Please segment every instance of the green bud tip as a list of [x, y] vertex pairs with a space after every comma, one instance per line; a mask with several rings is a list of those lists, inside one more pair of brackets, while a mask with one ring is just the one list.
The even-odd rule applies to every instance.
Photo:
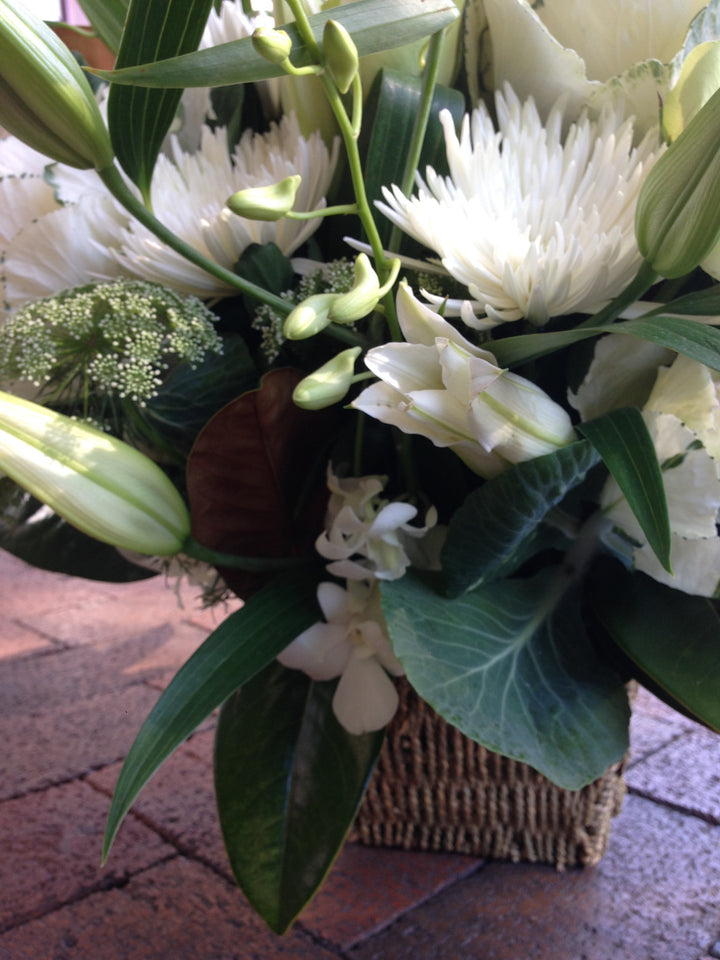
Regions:
[[331, 322], [329, 311], [332, 304], [340, 295], [331, 293], [313, 294], [294, 308], [286, 318], [283, 331], [286, 339], [293, 340], [302, 340], [311, 337], [325, 329]]
[[322, 409], [340, 401], [345, 397], [353, 379], [355, 362], [361, 351], [361, 347], [357, 346], [343, 351], [300, 382], [293, 391], [293, 399], [296, 405], [304, 409], [313, 410]]
[[233, 212], [247, 219], [261, 221], [276, 221], [282, 218], [292, 209], [301, 181], [301, 176], [296, 174], [289, 176], [277, 183], [265, 186], [245, 189], [238, 191], [228, 199], [227, 206]]
[[281, 64], [288, 59], [292, 50], [292, 42], [290, 36], [284, 31], [268, 27], [259, 27], [252, 33], [252, 43], [257, 53], [265, 59], [274, 64]]
[[346, 28], [336, 20], [328, 20], [325, 26], [323, 34], [323, 50], [325, 61], [325, 66], [340, 92], [344, 94], [349, 90], [358, 71], [359, 63], [358, 51], [353, 40]]
[[339, 323], [350, 323], [360, 319], [372, 311], [377, 304], [381, 294], [378, 276], [366, 254], [360, 253], [356, 259], [354, 266], [354, 282], [352, 287], [347, 293], [339, 295], [330, 308], [330, 320]]

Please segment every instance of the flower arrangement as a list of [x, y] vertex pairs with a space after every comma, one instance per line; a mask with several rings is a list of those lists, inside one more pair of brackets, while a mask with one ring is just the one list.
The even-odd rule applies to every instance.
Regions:
[[528, 763], [563, 788], [578, 790], [622, 758], [628, 747], [627, 681], [638, 679], [674, 707], [720, 730], [720, 537], [720, 90], [720, 0], [625, 4], [617, 16], [566, 0], [466, 0], [360, 0], [332, 5], [292, 0], [269, 11], [234, 0], [83, 0], [92, 27], [117, 57], [114, 71], [82, 70], [69, 50], [17, 0], [0, 0], [0, 165], [2, 322], [0, 326], [0, 544], [28, 560], [78, 574], [130, 580], [148, 575], [147, 565], [188, 572], [205, 584], [208, 603], [231, 591], [243, 599], [178, 673], [140, 730], [119, 778], [109, 817], [105, 853], [139, 790], [162, 762], [207, 716], [220, 706], [215, 759], [219, 815], [232, 868], [250, 901], [275, 931], [285, 932], [319, 886], [345, 840], [398, 703], [398, 676], [452, 725], [496, 753]]

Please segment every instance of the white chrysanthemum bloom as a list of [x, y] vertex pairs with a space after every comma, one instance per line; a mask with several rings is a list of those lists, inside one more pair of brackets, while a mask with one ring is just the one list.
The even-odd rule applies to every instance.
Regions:
[[365, 581], [348, 581], [347, 590], [334, 583], [324, 582], [318, 586], [317, 596], [325, 621], [316, 623], [301, 634], [277, 658], [286, 667], [302, 670], [315, 680], [329, 680], [340, 677], [332, 702], [335, 715], [346, 730], [357, 735], [381, 729], [390, 721], [398, 705], [397, 690], [387, 673], [400, 677], [404, 671], [392, 651], [380, 605], [378, 584]]
[[[338, 143], [329, 151], [318, 134], [304, 139], [294, 116], [286, 116], [266, 134], [245, 133], [232, 154], [228, 155], [225, 129], [204, 129], [199, 152], [186, 155], [175, 142], [172, 158], [161, 156], [158, 160], [152, 184], [152, 206], [157, 218], [176, 234], [210, 259], [231, 270], [248, 245], [273, 242], [288, 256], [305, 242], [318, 227], [320, 220], [281, 220], [277, 222], [250, 221], [233, 214], [224, 203], [238, 189], [272, 184], [294, 174], [300, 174], [302, 181], [296, 198], [296, 209], [303, 211], [323, 208], [338, 156]], [[115, 254], [126, 272], [139, 278], [168, 285], [177, 291], [205, 298], [228, 295], [233, 289], [189, 262], [163, 244], [142, 225], [134, 221], [119, 237], [120, 251]]]
[[379, 497], [387, 479], [375, 476], [340, 479], [328, 467], [328, 486], [331, 491], [326, 524], [327, 528], [318, 538], [315, 545], [321, 556], [331, 561], [326, 567], [329, 573], [350, 580], [364, 580], [370, 577], [387, 580], [399, 579], [404, 575], [411, 561], [408, 551], [412, 540], [424, 538], [437, 522], [437, 512], [433, 507], [427, 511], [424, 527], [410, 525], [418, 513], [417, 508], [406, 502], [391, 502]]
[[399, 227], [437, 253], [447, 272], [467, 287], [476, 307], [493, 324], [525, 318], [540, 326], [553, 316], [578, 312], [592, 313], [623, 290], [642, 263], [634, 235], [635, 206], [644, 178], [661, 151], [656, 128], [633, 148], [632, 123], [607, 108], [596, 122], [583, 116], [562, 138], [563, 104], [558, 101], [544, 126], [531, 97], [523, 105], [509, 87], [496, 95], [498, 132], [483, 104], [464, 119], [459, 141], [449, 111], [440, 114], [444, 130], [450, 177], [441, 177], [429, 167], [425, 179], [417, 175], [418, 193], [409, 199], [396, 187], [383, 189], [385, 202], [376, 204]]
[[[621, 539], [611, 535], [609, 542], [615, 545], [629, 543], [634, 566], [660, 582], [693, 595], [713, 597], [720, 586], [720, 540], [716, 526], [720, 516], [720, 376], [703, 365], [682, 355], [676, 357], [668, 351], [618, 334], [605, 337], [597, 345], [594, 358], [584, 382], [570, 400], [585, 420], [629, 403], [641, 406], [662, 469], [671, 528], [670, 574], [660, 564], [615, 480], [610, 477], [602, 491], [601, 504]], [[619, 364], [631, 385], [623, 385], [617, 371]]]

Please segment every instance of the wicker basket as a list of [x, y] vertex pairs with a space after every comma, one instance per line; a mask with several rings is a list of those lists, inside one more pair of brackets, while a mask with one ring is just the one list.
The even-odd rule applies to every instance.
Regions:
[[399, 710], [389, 729], [381, 755], [349, 838], [369, 845], [424, 850], [441, 850], [511, 860], [550, 863], [561, 869], [568, 866], [597, 864], [605, 851], [612, 817], [619, 812], [625, 790], [621, 764], [614, 765], [598, 780], [577, 792], [561, 789], [528, 766], [490, 752], [443, 721], [405, 682], [401, 684]]

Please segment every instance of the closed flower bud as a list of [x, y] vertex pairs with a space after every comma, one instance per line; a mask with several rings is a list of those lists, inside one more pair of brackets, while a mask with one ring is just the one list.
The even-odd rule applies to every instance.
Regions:
[[303, 379], [296, 387], [293, 394], [293, 399], [296, 405], [305, 409], [313, 410], [322, 409], [340, 401], [345, 397], [354, 377], [354, 363], [361, 351], [361, 346], [346, 349], [313, 373]]
[[0, 392], [0, 469], [22, 487], [84, 533], [117, 547], [151, 555], [170, 556], [179, 552], [190, 532], [190, 517], [182, 498], [165, 473], [150, 459], [118, 439], [34, 403]]
[[687, 125], [678, 138], [660, 158], [648, 175], [641, 190], [636, 210], [636, 237], [641, 254], [657, 273], [667, 278], [681, 277], [693, 270], [711, 251], [720, 237], [720, 90], [717, 90]]
[[287, 340], [302, 340], [312, 337], [327, 327], [332, 322], [328, 312], [333, 302], [340, 295], [331, 293], [313, 294], [292, 310], [285, 320], [283, 331]]
[[339, 323], [350, 323], [362, 318], [372, 311], [377, 304], [381, 294], [379, 280], [366, 254], [360, 253], [356, 259], [354, 266], [355, 279], [352, 288], [345, 293], [337, 296], [330, 309], [330, 320]]
[[358, 71], [359, 57], [355, 44], [346, 28], [334, 20], [328, 20], [325, 26], [323, 34], [323, 50], [326, 68], [332, 77], [340, 93], [344, 94], [349, 90]]
[[0, 124], [21, 140], [48, 157], [74, 167], [103, 169], [111, 165], [114, 157], [108, 134], [89, 85], [71, 53], [50, 29], [18, 0], [0, 0]]
[[271, 63], [280, 64], [289, 58], [292, 48], [292, 40], [286, 32], [269, 27], [259, 27], [252, 33], [252, 42], [256, 52]]
[[282, 218], [292, 209], [302, 177], [298, 174], [289, 176], [277, 183], [260, 187], [249, 188], [238, 191], [228, 199], [227, 205], [231, 211], [250, 220], [265, 221], [276, 221]]
[[684, 62], [677, 82], [664, 98], [662, 108], [662, 122], [663, 132], [669, 141], [675, 140], [689, 122], [720, 86], [720, 41], [714, 41], [699, 44], [691, 50]]

